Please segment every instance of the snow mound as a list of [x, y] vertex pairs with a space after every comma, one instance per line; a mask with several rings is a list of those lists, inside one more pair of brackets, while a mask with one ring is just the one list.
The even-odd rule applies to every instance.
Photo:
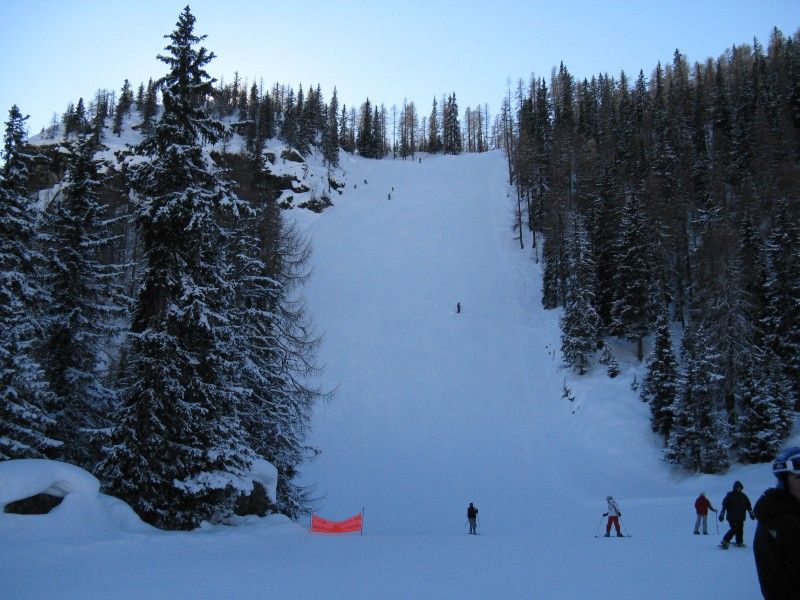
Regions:
[[153, 532], [157, 530], [144, 523], [126, 503], [119, 499], [100, 493], [100, 484], [96, 477], [76, 466], [57, 461], [41, 459], [23, 459], [0, 462], [0, 505], [41, 493], [46, 493], [64, 498], [61, 504], [45, 515], [14, 515], [0, 514], [0, 519], [16, 519], [19, 524], [18, 533], [24, 529], [31, 533], [41, 529], [49, 531], [56, 537], [72, 537], [91, 538], [114, 537], [121, 532]]
[[64, 497], [73, 493], [98, 494], [100, 485], [98, 480], [91, 474], [73, 465], [56, 461], [41, 459], [22, 459], [20, 460], [11, 460], [0, 463], [0, 504], [5, 504], [41, 493], [46, 493], [59, 497]]

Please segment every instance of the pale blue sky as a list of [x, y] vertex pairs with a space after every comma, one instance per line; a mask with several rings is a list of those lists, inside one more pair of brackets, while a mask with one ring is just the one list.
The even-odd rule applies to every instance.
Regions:
[[[669, 62], [676, 47], [693, 63], [717, 56], [733, 44], [751, 42], [754, 36], [766, 43], [774, 25], [790, 36], [800, 27], [800, 0], [675, 0], [655, 2], [627, 0], [551, 2], [512, 0], [461, 1], [405, 0], [401, 2], [290, 0], [196, 0], [190, 2], [198, 33], [207, 35], [204, 45], [219, 56], [208, 67], [212, 75], [230, 82], [236, 69], [244, 78], [306, 86], [319, 83], [327, 101], [335, 84], [344, 103], [359, 104], [367, 97], [388, 107], [402, 104], [404, 98], [415, 101], [421, 114], [429, 114], [432, 97], [456, 92], [462, 115], [466, 106], [488, 103], [494, 115], [508, 80], [528, 79], [532, 72], [545, 77], [562, 59], [575, 77], [584, 78], [603, 71], [616, 76], [622, 68], [633, 78], [642, 67], [648, 76], [658, 61]], [[166, 44], [162, 36], [172, 31], [185, 0], [0, 0], [0, 113], [5, 123], [10, 106], [15, 102], [29, 119], [31, 135], [48, 124], [54, 111], [59, 113], [81, 96], [89, 100], [98, 88], [119, 89], [125, 77], [134, 85], [162, 75], [166, 66], [154, 59]]]

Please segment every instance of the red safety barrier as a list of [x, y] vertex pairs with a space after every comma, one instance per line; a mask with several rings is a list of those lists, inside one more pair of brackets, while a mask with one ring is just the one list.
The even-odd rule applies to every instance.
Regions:
[[333, 521], [322, 518], [312, 514], [311, 521], [311, 531], [318, 533], [334, 534], [356, 532], [363, 532], [363, 514], [361, 513], [342, 521]]

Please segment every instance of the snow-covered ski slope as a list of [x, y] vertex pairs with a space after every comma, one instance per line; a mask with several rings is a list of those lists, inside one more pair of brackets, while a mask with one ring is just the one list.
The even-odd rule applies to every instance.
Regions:
[[[582, 379], [560, 368], [558, 312], [541, 309], [541, 272], [527, 236], [523, 251], [512, 232], [514, 201], [502, 152], [456, 156], [425, 156], [422, 161], [344, 159], [349, 186], [334, 208], [308, 225], [314, 244], [314, 275], [306, 292], [318, 327], [326, 333], [321, 355], [329, 385], [338, 385], [338, 397], [319, 410], [312, 441], [324, 452], [305, 472], [322, 496], [320, 512], [329, 518], [344, 518], [365, 507], [366, 536], [396, 536], [399, 546], [388, 551], [386, 577], [407, 577], [409, 588], [382, 590], [392, 597], [641, 598], [756, 597], [758, 588], [750, 550], [720, 557], [716, 535], [693, 537], [693, 500], [704, 490], [717, 506], [736, 477], [743, 479], [753, 502], [770, 481], [766, 466], [742, 469], [721, 477], [681, 478], [661, 461], [660, 441], [648, 431], [649, 411], [629, 385], [644, 373], [627, 346], [615, 346], [624, 374], [610, 380], [600, 365]], [[623, 509], [623, 526], [635, 535], [630, 540], [594, 539], [608, 493], [615, 496]], [[454, 537], [467, 532], [465, 510], [471, 500], [480, 508], [482, 538]], [[576, 401], [562, 398], [565, 381]]]
[[[319, 215], [297, 209], [289, 213], [314, 241], [314, 274], [304, 291], [317, 326], [325, 337], [320, 353], [324, 388], [338, 387], [337, 396], [317, 409], [311, 441], [323, 453], [304, 470], [304, 482], [317, 486], [320, 516], [341, 520], [365, 508], [365, 535], [319, 536], [279, 517], [253, 518], [239, 527], [207, 527], [190, 533], [149, 532], [119, 515], [108, 518], [106, 500], [75, 495], [47, 516], [0, 515], [0, 598], [236, 598], [244, 596], [293, 598], [570, 599], [747, 599], [760, 597], [750, 548], [718, 549], [717, 522], [709, 520], [710, 536], [692, 536], [695, 497], [704, 490], [716, 507], [737, 478], [753, 502], [771, 482], [768, 465], [738, 467], [720, 477], [673, 474], [660, 459], [660, 441], [648, 433], [648, 410], [629, 386], [641, 369], [625, 345], [614, 346], [623, 374], [611, 381], [599, 366], [581, 379], [560, 369], [558, 311], [541, 310], [540, 271], [527, 236], [522, 251], [512, 231], [514, 202], [502, 153], [456, 156], [424, 156], [422, 161], [370, 160], [342, 155], [343, 195], [333, 194], [334, 206]], [[630, 539], [597, 539], [608, 493], [618, 500]], [[467, 536], [466, 507], [472, 501], [480, 509], [480, 536]], [[312, 161], [310, 171], [319, 180], [324, 168]], [[749, 544], [755, 523], [748, 521], [744, 529]], [[561, 397], [565, 382], [576, 400]]]

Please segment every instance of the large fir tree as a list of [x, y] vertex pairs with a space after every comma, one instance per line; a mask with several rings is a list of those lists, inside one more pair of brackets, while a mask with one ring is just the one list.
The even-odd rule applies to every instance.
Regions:
[[598, 347], [599, 331], [599, 317], [594, 306], [596, 283], [595, 263], [591, 251], [588, 235], [582, 218], [576, 216], [573, 226], [573, 238], [569, 248], [570, 260], [570, 274], [568, 278], [564, 310], [561, 321], [562, 337], [562, 352], [565, 364], [576, 370], [578, 374], [583, 375], [588, 371]]
[[338, 120], [339, 112], [337, 92], [335, 87], [333, 93], [330, 103], [327, 108], [327, 113], [326, 122], [322, 134], [322, 150], [323, 156], [329, 168], [329, 178], [331, 169], [339, 165], [339, 129]]
[[672, 427], [674, 404], [676, 397], [678, 385], [678, 369], [672, 346], [667, 309], [665, 306], [657, 318], [655, 343], [651, 354], [647, 362], [647, 372], [643, 381], [641, 391], [642, 400], [649, 403], [651, 415], [650, 423], [652, 431], [663, 436], [665, 447], [668, 442]]
[[618, 261], [614, 282], [618, 295], [612, 306], [612, 331], [636, 343], [638, 360], [643, 360], [643, 339], [650, 330], [653, 312], [652, 287], [652, 253], [650, 249], [650, 238], [641, 190], [635, 187], [629, 190], [623, 211], [617, 251]]
[[129, 502], [146, 521], [164, 528], [188, 529], [229, 512], [236, 495], [235, 485], [245, 473], [252, 457], [235, 410], [241, 394], [232, 383], [232, 368], [238, 363], [232, 347], [235, 338], [227, 312], [231, 304], [233, 288], [223, 252], [231, 235], [220, 224], [238, 214], [240, 202], [204, 151], [203, 142], [214, 142], [224, 134], [223, 124], [210, 118], [203, 105], [214, 89], [204, 68], [215, 55], [195, 46], [204, 38], [194, 35], [194, 17], [187, 6], [179, 17], [175, 31], [168, 36], [167, 54], [158, 56], [171, 70], [158, 83], [163, 99], [163, 112], [151, 135], [138, 150], [150, 159], [132, 168], [132, 184], [138, 195], [137, 217], [141, 230], [144, 261], [130, 335], [129, 372], [111, 449], [104, 465], [109, 491]]

